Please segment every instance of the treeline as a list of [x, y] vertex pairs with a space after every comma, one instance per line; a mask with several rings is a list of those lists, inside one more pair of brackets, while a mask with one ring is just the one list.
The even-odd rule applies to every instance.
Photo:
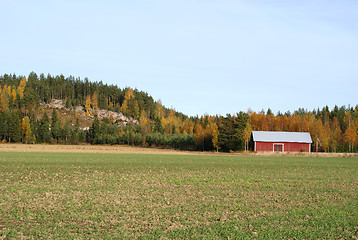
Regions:
[[[50, 143], [77, 144], [81, 143], [102, 144], [123, 144], [143, 146], [154, 146], [189, 150], [210, 151], [233, 151], [250, 150], [251, 130], [257, 130], [310, 132], [313, 140], [313, 151], [340, 152], [357, 152], [358, 114], [358, 105], [354, 108], [350, 106], [335, 107], [331, 111], [328, 107], [311, 111], [300, 109], [292, 113], [288, 112], [274, 115], [270, 109], [266, 112], [240, 112], [234, 115], [189, 117], [172, 109], [167, 108], [144, 92], [129, 88], [121, 89], [114, 85], [108, 85], [101, 82], [90, 82], [86, 77], [83, 81], [79, 78], [38, 74], [32, 72], [27, 78], [13, 74], [0, 76], [0, 137], [3, 142]], [[68, 109], [74, 106], [82, 106], [88, 116], [93, 118], [91, 129], [86, 129], [80, 126], [79, 116], [72, 120], [66, 120], [58, 117], [55, 109], [49, 117], [40, 107], [40, 103], [49, 103], [54, 99], [64, 100]], [[95, 112], [99, 109], [104, 109], [119, 112], [138, 120], [138, 124], [123, 126], [113, 119], [98, 119]]]
[[35, 72], [31, 72], [27, 78], [13, 74], [6, 74], [0, 77], [1, 86], [4, 92], [8, 93], [9, 108], [32, 108], [38, 106], [41, 102], [48, 103], [55, 99], [65, 100], [66, 107], [90, 105], [95, 108], [100, 108], [124, 113], [139, 119], [141, 111], [147, 111], [151, 114], [150, 117], [154, 118], [156, 103], [151, 96], [144, 92], [136, 90], [133, 90], [125, 96], [127, 88], [123, 90], [114, 85], [108, 85], [101, 82], [91, 82], [86, 78], [83, 80], [71, 76], [66, 78], [62, 75], [54, 77], [55, 76], [41, 74], [39, 77]]
[[258, 113], [250, 112], [250, 123], [253, 130], [266, 131], [279, 131], [302, 132], [310, 132], [313, 142], [314, 151], [337, 152], [358, 152], [357, 147], [358, 139], [357, 135], [358, 131], [358, 104], [355, 108], [342, 106], [342, 107], [335, 106], [331, 111], [327, 106], [320, 110], [307, 111], [303, 109], [299, 109], [292, 114], [288, 112], [284, 114], [278, 113], [275, 117], [269, 109], [267, 113], [262, 112]]

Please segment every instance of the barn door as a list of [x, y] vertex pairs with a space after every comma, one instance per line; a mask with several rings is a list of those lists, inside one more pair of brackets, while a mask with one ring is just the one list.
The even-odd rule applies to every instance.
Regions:
[[274, 147], [274, 152], [283, 152], [283, 144], [275, 144], [273, 145]]

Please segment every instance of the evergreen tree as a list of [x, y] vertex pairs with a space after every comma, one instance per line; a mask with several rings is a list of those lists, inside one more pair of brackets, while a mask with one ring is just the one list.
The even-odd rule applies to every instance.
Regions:
[[61, 134], [61, 130], [60, 121], [58, 117], [56, 109], [53, 109], [51, 121], [51, 134], [53, 139], [58, 140]]
[[[357, 151], [358, 117], [358, 105], [354, 107], [350, 106], [334, 107], [331, 111], [327, 106], [310, 112], [301, 107], [292, 114], [288, 111], [284, 114], [279, 113], [275, 116], [270, 109], [257, 113], [252, 112], [238, 114], [234, 116], [218, 117], [211, 116], [193, 117], [189, 118], [173, 109], [165, 108], [160, 101], [156, 102], [147, 93], [127, 88], [121, 89], [114, 85], [107, 85], [100, 82], [90, 82], [87, 78], [83, 80], [79, 78], [47, 75], [41, 74], [39, 78], [36, 73], [31, 72], [27, 78], [13, 74], [5, 74], [0, 77], [0, 140], [11, 141], [21, 141], [28, 142], [31, 134], [26, 130], [31, 130], [32, 135], [38, 136], [37, 142], [50, 142], [52, 138], [61, 141], [73, 142], [110, 143], [125, 142], [129, 144], [153, 144], [168, 147], [207, 150], [212, 150], [219, 147], [224, 151], [247, 149], [249, 132], [248, 119], [253, 130], [280, 131], [309, 131], [313, 137], [319, 151]], [[61, 122], [54, 109], [51, 121], [45, 117], [39, 120], [34, 116], [38, 114], [38, 107], [40, 103], [49, 103], [53, 99], [65, 100], [67, 108], [80, 105], [86, 107], [88, 116], [87, 121], [91, 119], [92, 109], [101, 108], [116, 111], [120, 111], [139, 120], [139, 126], [129, 126], [121, 129], [110, 121], [95, 119], [92, 124], [91, 131], [80, 130], [79, 121], [73, 132], [68, 122], [61, 129]], [[24, 116], [29, 116], [29, 124], [26, 124]], [[72, 133], [65, 135], [66, 131]], [[33, 115], [28, 113], [33, 111]], [[195, 143], [190, 142], [194, 139]]]
[[100, 123], [97, 115], [95, 115], [94, 118], [91, 128], [89, 130], [89, 142], [92, 144], [100, 144], [102, 140], [101, 138], [101, 134]]
[[40, 122], [39, 121], [38, 132], [37, 130], [38, 134], [37, 141], [41, 143], [49, 143], [51, 140], [50, 123], [49, 119], [45, 111], [44, 113]]
[[21, 140], [22, 133], [21, 128], [21, 123], [22, 113], [19, 111], [10, 111], [8, 115], [8, 138], [9, 142], [20, 142]]
[[238, 116], [232, 117], [231, 115], [227, 115], [227, 117], [221, 119], [219, 126], [219, 139], [218, 137], [219, 146], [222, 150], [227, 151], [233, 150], [232, 151], [240, 150], [244, 149], [244, 141], [242, 141], [243, 137], [244, 131], [248, 122], [249, 116], [248, 114], [241, 112], [236, 115]]
[[70, 122], [68, 121], [66, 121], [63, 127], [62, 132], [63, 140], [64, 140], [66, 144], [68, 144], [72, 134], [72, 130], [70, 126]]
[[4, 111], [0, 112], [0, 140], [6, 141], [8, 138], [8, 116], [9, 112], [7, 111]]
[[153, 130], [151, 131], [158, 133], [163, 133], [164, 129], [164, 128], [162, 124], [160, 119], [159, 118], [155, 118], [154, 121]]
[[224, 119], [224, 116], [220, 121], [219, 125], [219, 129], [218, 144], [220, 149], [224, 151], [236, 150], [238, 142], [238, 138], [236, 135], [236, 133], [233, 119], [231, 115], [227, 115]]

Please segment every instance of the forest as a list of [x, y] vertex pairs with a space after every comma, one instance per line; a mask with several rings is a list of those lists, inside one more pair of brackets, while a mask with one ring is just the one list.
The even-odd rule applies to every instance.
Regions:
[[[155, 101], [148, 93], [127, 87], [122, 89], [117, 86], [73, 77], [44, 75], [31, 72], [27, 77], [14, 74], [5, 74], [0, 76], [0, 139], [3, 143], [8, 142], [14, 142], [30, 144], [38, 143], [63, 144], [121, 144], [151, 147], [170, 148], [195, 151], [221, 151], [225, 152], [250, 150], [251, 131], [277, 131], [310, 132], [313, 142], [311, 151], [324, 152], [358, 152], [358, 106], [335, 106], [332, 110], [327, 106], [309, 111], [303, 108], [295, 111], [275, 114], [269, 109], [265, 112], [241, 111], [233, 115], [219, 116], [221, 115], [188, 116], [173, 109], [163, 106], [160, 101]], [[72, 109], [80, 105], [85, 113], [84, 117], [75, 113], [71, 119], [63, 119], [56, 108], [52, 109], [51, 115], [44, 111], [43, 104], [49, 103], [55, 99], [62, 100], [65, 104], [66, 109]], [[100, 118], [96, 115], [99, 109], [122, 113], [126, 116], [137, 120], [135, 124], [128, 124], [124, 125], [118, 120], [110, 118]], [[82, 126], [83, 118], [90, 121], [90, 128]]]

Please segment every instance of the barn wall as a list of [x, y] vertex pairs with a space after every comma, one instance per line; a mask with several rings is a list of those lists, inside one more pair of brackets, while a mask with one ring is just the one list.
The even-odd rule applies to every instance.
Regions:
[[305, 149], [306, 152], [310, 152], [310, 144], [308, 143], [293, 143], [275, 142], [256, 142], [256, 146], [255, 151], [273, 151], [273, 145], [276, 144], [283, 144], [284, 146], [284, 152], [301, 152], [302, 149]]

